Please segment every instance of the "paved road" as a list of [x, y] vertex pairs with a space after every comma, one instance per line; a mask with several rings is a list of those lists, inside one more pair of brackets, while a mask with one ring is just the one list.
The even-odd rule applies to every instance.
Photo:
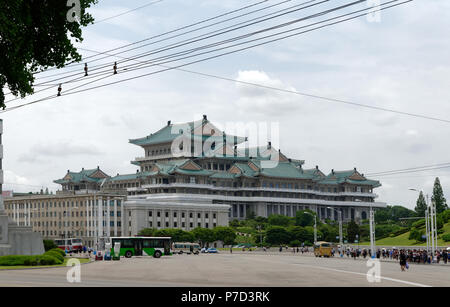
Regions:
[[368, 286], [450, 286], [450, 266], [411, 265], [409, 271], [401, 272], [398, 263], [381, 262], [381, 283], [368, 283], [366, 275], [368, 269], [366, 262], [351, 259], [327, 258], [319, 258], [298, 254], [237, 254], [219, 253], [221, 254], [183, 255], [177, 255], [156, 259], [148, 257], [123, 259], [119, 262], [96, 262], [81, 266], [81, 283], [77, 284], [68, 283], [66, 279], [68, 268], [36, 269], [32, 270], [0, 271], [0, 286], [182, 286], [217, 286], [221, 287], [242, 286], [254, 287], [277, 286], [337, 286], [341, 287]]

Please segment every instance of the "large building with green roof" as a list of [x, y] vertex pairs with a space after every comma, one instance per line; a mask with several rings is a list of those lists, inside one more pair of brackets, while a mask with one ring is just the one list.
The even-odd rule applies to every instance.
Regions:
[[211, 228], [220, 225], [227, 225], [231, 219], [245, 219], [249, 214], [266, 217], [272, 214], [281, 214], [293, 217], [298, 210], [309, 209], [315, 211], [320, 219], [338, 220], [338, 215], [334, 209], [341, 211], [344, 221], [360, 221], [368, 218], [370, 207], [376, 208], [385, 207], [384, 203], [374, 201], [377, 197], [373, 189], [381, 186], [380, 182], [368, 179], [356, 169], [341, 171], [332, 170], [327, 174], [321, 171], [318, 166], [311, 169], [304, 168], [304, 160], [290, 159], [269, 142], [264, 146], [250, 148], [246, 147], [248, 141], [246, 137], [227, 134], [219, 129], [204, 116], [202, 120], [179, 124], [169, 123], [158, 131], [147, 136], [137, 139], [131, 139], [129, 143], [142, 147], [145, 156], [134, 159], [131, 163], [139, 167], [135, 174], [119, 175], [107, 179], [104, 189], [126, 192], [124, 234], [135, 235], [143, 228], [179, 228], [189, 230], [200, 226]]
[[55, 195], [42, 195], [18, 196], [5, 199], [6, 211], [11, 218], [23, 226], [31, 226], [46, 238], [59, 238], [67, 236], [81, 237], [88, 246], [96, 246], [102, 239], [110, 236], [135, 235], [143, 228], [175, 228], [190, 230], [199, 227], [211, 228], [227, 225], [232, 220], [245, 219], [249, 214], [265, 217], [275, 213], [293, 217], [298, 210], [309, 209], [315, 211], [320, 219], [337, 220], [340, 210], [344, 221], [368, 219], [369, 208], [385, 207], [384, 203], [374, 201], [377, 197], [373, 190], [381, 185], [378, 181], [368, 179], [355, 168], [350, 170], [325, 173], [317, 166], [309, 169], [304, 167], [305, 161], [288, 157], [269, 142], [265, 146], [249, 147], [249, 140], [242, 136], [227, 134], [212, 123], [204, 116], [201, 120], [179, 124], [168, 123], [163, 128], [145, 137], [128, 140], [132, 144], [143, 148], [144, 155], [131, 161], [138, 169], [132, 174], [109, 175], [98, 167], [74, 172], [69, 170], [62, 178], [54, 181], [62, 187]]

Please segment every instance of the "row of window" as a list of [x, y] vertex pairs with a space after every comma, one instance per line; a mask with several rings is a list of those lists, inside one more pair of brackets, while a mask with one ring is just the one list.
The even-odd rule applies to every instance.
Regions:
[[[153, 211], [149, 211], [148, 214], [149, 218], [153, 216]], [[204, 218], [207, 219], [209, 218], [209, 213], [204, 213]], [[161, 217], [161, 211], [157, 211], [156, 214], [157, 217]], [[190, 212], [189, 214], [189, 218], [193, 218], [194, 214], [195, 213]], [[178, 213], [177, 212], [173, 212], [173, 217], [176, 218], [177, 218]], [[197, 213], [197, 218], [200, 219], [201, 219], [202, 214], [201, 213]], [[185, 212], [182, 212], [181, 215], [182, 218], [185, 218], [186, 214]], [[169, 212], [166, 211], [165, 213], [165, 217], [168, 218], [169, 216]], [[212, 214], [214, 220], [215, 219], [216, 219], [217, 214], [215, 213]], [[129, 212], [130, 216], [131, 216], [131, 211]]]
[[[181, 222], [179, 225], [178, 222], [173, 222], [173, 223], [172, 227], [169, 222], [164, 222], [165, 228], [177, 228], [181, 225], [181, 228], [186, 228], [186, 224], [185, 222]], [[155, 223], [155, 224], [157, 228], [161, 228], [163, 224], [159, 221]], [[151, 221], [149, 221], [149, 227], [152, 228], [154, 227], [154, 223]], [[194, 228], [194, 223], [190, 222], [189, 224], [189, 228], [191, 229]], [[209, 223], [205, 223], [204, 226], [204, 228], [209, 228], [210, 224]], [[202, 225], [199, 221], [197, 224], [197, 227], [202, 227]], [[212, 226], [214, 229], [217, 225], [218, 224], [214, 223], [213, 222]], [[129, 226], [131, 227], [131, 223]]]
[[[85, 206], [86, 201], [73, 201], [69, 202], [69, 201], [66, 202], [40, 202], [28, 204], [20, 203], [22, 204], [5, 204], [5, 209], [9, 210], [13, 210], [15, 205], [17, 209], [24, 209], [28, 208], [33, 209], [37, 209], [60, 208], [81, 208]], [[121, 205], [121, 200], [117, 200], [117, 206], [120, 207]], [[89, 206], [93, 206], [91, 205], [94, 204], [94, 201], [89, 200]], [[107, 200], [103, 200], [103, 205], [107, 205]], [[110, 206], [114, 206], [114, 201], [110, 201]], [[95, 204], [98, 205], [98, 200], [96, 200]]]

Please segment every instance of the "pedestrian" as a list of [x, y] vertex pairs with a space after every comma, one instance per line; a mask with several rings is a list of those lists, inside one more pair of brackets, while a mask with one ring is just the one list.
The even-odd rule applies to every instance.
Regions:
[[406, 256], [403, 250], [401, 250], [400, 253], [400, 263], [401, 271], [404, 271], [406, 266]]
[[230, 246], [230, 254], [232, 254], [232, 246]]
[[280, 244], [279, 252], [282, 252], [282, 248], [283, 249], [281, 245]]

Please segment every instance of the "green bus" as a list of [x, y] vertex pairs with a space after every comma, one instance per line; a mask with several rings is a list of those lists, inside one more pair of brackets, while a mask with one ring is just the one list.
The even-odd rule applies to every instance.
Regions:
[[120, 256], [123, 256], [127, 258], [131, 258], [133, 256], [152, 256], [156, 258], [159, 258], [164, 255], [172, 255], [171, 244], [172, 246], [171, 237], [110, 237], [111, 249], [111, 255], [115, 254], [114, 253], [114, 246], [116, 242], [120, 243]]

